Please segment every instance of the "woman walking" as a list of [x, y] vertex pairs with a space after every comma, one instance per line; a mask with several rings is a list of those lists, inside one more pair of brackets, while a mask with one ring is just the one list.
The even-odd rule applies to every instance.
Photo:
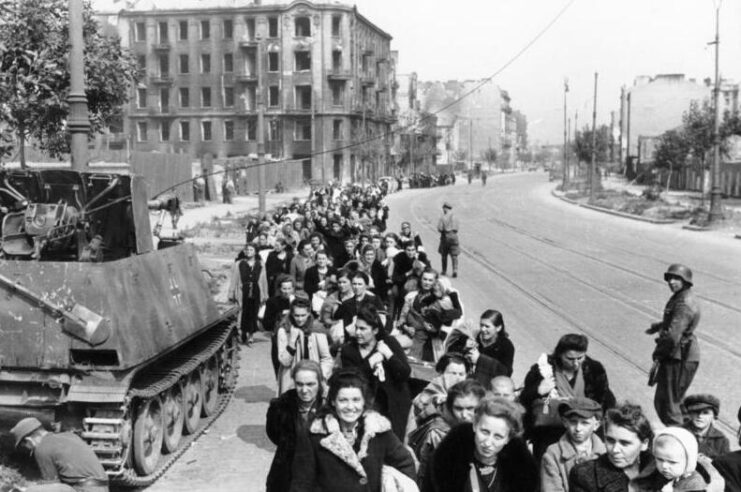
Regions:
[[242, 343], [250, 346], [253, 342], [253, 337], [258, 327], [258, 314], [261, 304], [266, 302], [268, 295], [268, 286], [265, 269], [257, 252], [256, 244], [246, 243], [239, 259], [232, 268], [229, 290], [229, 299], [233, 302], [238, 302], [241, 306], [240, 332]]

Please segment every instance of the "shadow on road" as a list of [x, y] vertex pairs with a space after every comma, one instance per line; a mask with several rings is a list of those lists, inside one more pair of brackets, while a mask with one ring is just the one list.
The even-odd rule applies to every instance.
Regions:
[[275, 452], [275, 447], [265, 434], [265, 429], [264, 425], [243, 425], [237, 428], [237, 436], [246, 443], [254, 445], [258, 448], [272, 452]]
[[276, 396], [276, 390], [264, 385], [257, 385], [255, 386], [245, 386], [237, 388], [233, 396], [234, 398], [239, 399], [247, 403], [269, 402], [269, 401]]

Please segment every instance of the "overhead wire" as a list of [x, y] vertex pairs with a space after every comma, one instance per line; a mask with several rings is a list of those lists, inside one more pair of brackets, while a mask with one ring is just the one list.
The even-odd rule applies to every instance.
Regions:
[[[401, 133], [429, 119], [459, 103], [476, 92], [491, 81], [519, 59], [523, 55], [551, 29], [577, 0], [569, 0], [553, 17], [546, 25], [542, 28], [518, 51], [491, 75], [482, 79], [472, 88], [459, 96], [451, 102], [436, 110], [422, 117], [418, 122], [399, 127], [380, 134], [376, 135], [345, 145], [311, 153], [300, 159], [289, 158], [260, 163], [255, 163], [245, 166], [240, 166], [240, 169], [248, 169], [294, 161], [298, 162], [321, 155], [333, 153], [358, 147], [380, 139], [384, 139], [396, 133]], [[153, 198], [158, 197], [167, 192], [192, 182], [194, 177], [175, 184], [157, 193]], [[226, 169], [200, 175], [206, 177], [226, 173]]]

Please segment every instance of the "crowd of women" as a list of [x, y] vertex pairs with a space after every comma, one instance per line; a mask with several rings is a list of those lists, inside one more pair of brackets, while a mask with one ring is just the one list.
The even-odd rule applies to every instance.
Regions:
[[[615, 400], [604, 365], [588, 356], [589, 340], [582, 334], [566, 334], [558, 340], [553, 351], [534, 362], [520, 387], [512, 379], [515, 348], [506, 330], [503, 313], [492, 308], [483, 312], [475, 326], [463, 321], [463, 302], [449, 280], [432, 269], [420, 238], [405, 221], [398, 233], [387, 230], [388, 208], [383, 204], [384, 191], [375, 186], [319, 189], [306, 203], [294, 202], [263, 222], [253, 217], [247, 225], [247, 243], [234, 264], [229, 296], [242, 304], [242, 340], [249, 346], [260, 323], [269, 336], [279, 395], [269, 404], [266, 432], [277, 448], [267, 479], [267, 492], [296, 491], [533, 491], [741, 491], [741, 452], [730, 453], [728, 440], [713, 426], [721, 403], [711, 394], [688, 395], [684, 404], [685, 425], [654, 431], [640, 406]], [[421, 381], [414, 371], [424, 366], [434, 366], [437, 376]]]

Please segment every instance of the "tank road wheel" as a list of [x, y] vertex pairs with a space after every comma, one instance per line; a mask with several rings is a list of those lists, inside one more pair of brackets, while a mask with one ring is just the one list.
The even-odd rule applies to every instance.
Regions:
[[186, 377], [183, 387], [184, 426], [186, 433], [191, 434], [195, 432], [198, 426], [202, 410], [202, 386], [199, 373], [196, 371]]
[[159, 398], [152, 398], [141, 403], [139, 407], [134, 425], [133, 436], [133, 460], [136, 471], [141, 475], [148, 475], [154, 472], [161, 457], [161, 452], [163, 440], [163, 416], [162, 407]]
[[213, 356], [204, 364], [201, 370], [202, 392], [202, 413], [204, 417], [208, 417], [214, 414], [218, 406], [219, 398], [219, 366], [217, 357]]
[[164, 430], [163, 443], [163, 450], [167, 453], [171, 453], [176, 450], [182, 436], [185, 417], [183, 403], [183, 393], [181, 387], [176, 384], [167, 391], [163, 397], [163, 426]]

